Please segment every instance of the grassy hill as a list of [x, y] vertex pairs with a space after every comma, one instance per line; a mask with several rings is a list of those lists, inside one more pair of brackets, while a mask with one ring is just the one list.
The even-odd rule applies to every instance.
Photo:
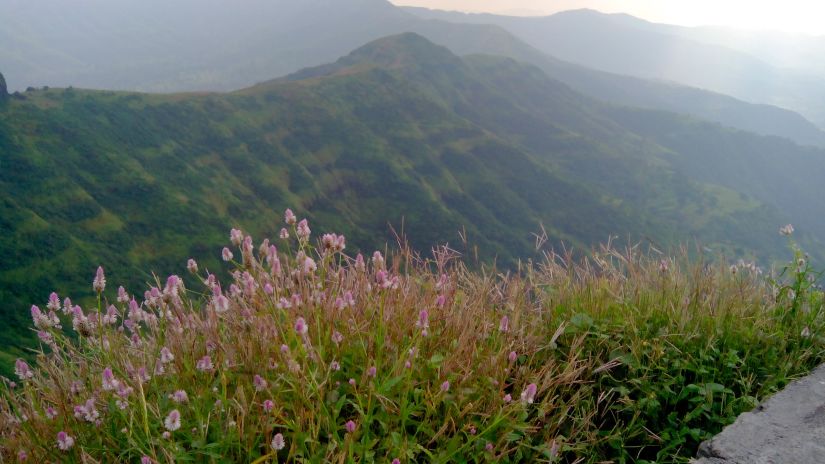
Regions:
[[[554, 245], [564, 242], [582, 251], [611, 237], [649, 240], [660, 248], [696, 240], [715, 252], [755, 256], [766, 263], [785, 252], [777, 226], [801, 219], [790, 213], [805, 210], [812, 217], [824, 217], [816, 178], [823, 152], [683, 118], [664, 119], [657, 113], [638, 109], [634, 120], [623, 109], [596, 102], [553, 80], [538, 69], [503, 58], [476, 55], [462, 59], [416, 35], [406, 34], [375, 41], [334, 63], [233, 93], [157, 95], [69, 89], [37, 90], [13, 97], [0, 112], [0, 289], [0, 340], [8, 353], [17, 354], [32, 338], [25, 321], [30, 303], [44, 303], [50, 292], [90, 298], [93, 269], [103, 263], [112, 278], [138, 290], [154, 277], [179, 270], [189, 256], [202, 256], [205, 267], [215, 265], [228, 222], [258, 235], [276, 235], [280, 211], [289, 204], [312, 221], [316, 231], [335, 230], [346, 234], [351, 243], [370, 248], [394, 241], [391, 228], [412, 238], [411, 245], [419, 250], [444, 241], [476, 260], [508, 266], [533, 254], [534, 233], [544, 224]], [[759, 195], [759, 183], [741, 186], [739, 168], [755, 146], [763, 146], [758, 161], [751, 162], [749, 179], [798, 177], [783, 196]], [[682, 131], [706, 141], [700, 159], [692, 145], [650, 135], [647, 130], [665, 120], [671, 125], [666, 133]], [[804, 244], [818, 243], [823, 230], [814, 220], [799, 229]]]

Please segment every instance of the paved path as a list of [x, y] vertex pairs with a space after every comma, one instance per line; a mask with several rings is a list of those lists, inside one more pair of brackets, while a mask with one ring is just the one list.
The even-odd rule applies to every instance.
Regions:
[[816, 369], [808, 376], [792, 383], [750, 412], [740, 415], [734, 423], [726, 428], [717, 436], [701, 445], [695, 464], [825, 464], [825, 364]]

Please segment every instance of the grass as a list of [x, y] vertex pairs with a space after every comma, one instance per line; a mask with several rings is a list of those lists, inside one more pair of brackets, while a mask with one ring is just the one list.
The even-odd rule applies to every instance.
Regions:
[[41, 343], [35, 366], [16, 363], [18, 377], [0, 386], [0, 458], [11, 461], [21, 456], [32, 462], [561, 462], [570, 463], [687, 462], [699, 445], [746, 410], [823, 361], [822, 293], [802, 252], [794, 245], [795, 261], [783, 270], [765, 275], [753, 265], [702, 261], [685, 252], [668, 259], [655, 250], [600, 248], [584, 259], [547, 252], [541, 262], [524, 263], [513, 273], [468, 269], [455, 252], [442, 246], [423, 258], [402, 245], [392, 256], [348, 257], [341, 238], [326, 235], [316, 243], [292, 220], [288, 238], [253, 246], [252, 238], [234, 230], [230, 281], [221, 283], [205, 269], [195, 270], [190, 277], [159, 280], [140, 303], [106, 288], [92, 309], [51, 303], [65, 330], [42, 318], [38, 321]]

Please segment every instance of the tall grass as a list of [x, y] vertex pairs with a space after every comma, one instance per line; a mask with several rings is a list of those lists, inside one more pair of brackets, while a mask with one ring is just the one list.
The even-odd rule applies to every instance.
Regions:
[[92, 282], [99, 295], [97, 307], [84, 309], [54, 295], [46, 309], [32, 308], [41, 344], [34, 367], [18, 360], [15, 379], [0, 387], [0, 455], [3, 461], [54, 462], [653, 462], [686, 462], [699, 444], [763, 398], [823, 360], [822, 296], [801, 251], [795, 248], [796, 262], [776, 275], [763, 276], [755, 265], [708, 263], [686, 257], [664, 258], [657, 253], [604, 246], [583, 260], [547, 252], [542, 262], [525, 264], [517, 272], [470, 271], [449, 248], [437, 248], [426, 259], [403, 247], [391, 256], [348, 257], [343, 237], [329, 234], [314, 243], [307, 224], [288, 213], [279, 241], [254, 246], [251, 238], [234, 229], [223, 255], [231, 268], [230, 283], [189, 261], [190, 278], [172, 276], [147, 290], [140, 303], [124, 290], [112, 292], [101, 269]]

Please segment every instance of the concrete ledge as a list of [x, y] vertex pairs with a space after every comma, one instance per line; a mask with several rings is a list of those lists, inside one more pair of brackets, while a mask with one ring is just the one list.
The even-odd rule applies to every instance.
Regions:
[[825, 464], [825, 365], [821, 365], [809, 375], [792, 383], [750, 412], [741, 414], [734, 423], [727, 427], [718, 436], [701, 444], [695, 464]]

